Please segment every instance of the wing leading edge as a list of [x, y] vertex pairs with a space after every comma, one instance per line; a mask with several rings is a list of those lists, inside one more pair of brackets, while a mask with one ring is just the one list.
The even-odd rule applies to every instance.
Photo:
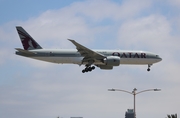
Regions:
[[78, 51], [84, 58], [83, 60], [100, 60], [105, 58], [106, 56], [100, 53], [94, 51], [78, 43], [74, 40], [68, 39], [70, 41], [76, 46], [76, 48]]

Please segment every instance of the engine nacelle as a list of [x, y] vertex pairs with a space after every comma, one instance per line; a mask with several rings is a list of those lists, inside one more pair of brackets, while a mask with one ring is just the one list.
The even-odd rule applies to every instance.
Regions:
[[100, 67], [100, 69], [110, 70], [113, 69], [113, 66], [103, 65], [101, 65], [97, 67]]
[[103, 59], [105, 60], [103, 60], [106, 65], [111, 66], [119, 66], [120, 64], [120, 57], [116, 56], [109, 56], [105, 58]]

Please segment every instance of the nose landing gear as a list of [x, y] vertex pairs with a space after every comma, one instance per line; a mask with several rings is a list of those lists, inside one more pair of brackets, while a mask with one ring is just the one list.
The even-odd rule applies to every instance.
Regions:
[[148, 68], [147, 71], [150, 71], [150, 66], [151, 68], [152, 64], [148, 64]]
[[86, 66], [86, 68], [82, 70], [82, 73], [88, 72], [94, 70], [95, 68], [95, 66], [90, 67], [92, 66]]

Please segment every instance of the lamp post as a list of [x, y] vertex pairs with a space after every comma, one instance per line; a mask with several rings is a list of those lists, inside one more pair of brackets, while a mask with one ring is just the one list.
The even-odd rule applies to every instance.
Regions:
[[128, 93], [133, 95], [134, 97], [134, 118], [136, 118], [136, 110], [135, 107], [136, 109], [135, 102], [135, 96], [138, 94], [149, 91], [161, 91], [161, 89], [150, 89], [144, 90], [137, 92], [136, 93], [137, 89], [135, 87], [132, 92], [124, 90], [118, 89], [108, 89], [108, 91], [119, 91]]

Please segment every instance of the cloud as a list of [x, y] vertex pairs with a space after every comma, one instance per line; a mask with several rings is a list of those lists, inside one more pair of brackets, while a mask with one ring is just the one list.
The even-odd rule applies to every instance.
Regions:
[[[76, 11], [82, 15], [86, 16], [92, 20], [97, 22], [98, 21], [102, 21], [104, 19], [108, 18], [115, 20], [115, 21], [123, 19], [130, 18], [138, 14], [141, 10], [145, 9], [151, 5], [151, 2], [149, 1], [144, 2], [142, 1], [140, 2], [136, 1], [123, 1], [122, 4], [118, 4], [118, 3], [106, 0], [104, 1], [87, 1], [83, 3], [83, 4], [79, 2], [74, 4], [74, 8], [76, 8]], [[132, 9], [129, 9], [130, 8]]]
[[[63, 117], [81, 116], [88, 118], [92, 117], [96, 118], [103, 117], [123, 117], [127, 108], [132, 108], [132, 100], [133, 96], [127, 95], [124, 93], [107, 91], [108, 88], [117, 88], [131, 91], [135, 87], [139, 90], [154, 88], [161, 88], [162, 92], [148, 94], [138, 95], [137, 100], [137, 116], [142, 117], [152, 114], [148, 117], [165, 117], [167, 113], [179, 112], [178, 94], [179, 86], [178, 74], [179, 66], [179, 35], [173, 35], [174, 29], [171, 18], [160, 13], [154, 13], [147, 10], [152, 9], [154, 1], [124, 1], [120, 2], [104, 1], [89, 1], [75, 2], [65, 7], [55, 10], [48, 9], [39, 15], [24, 21], [15, 21], [4, 25], [0, 27], [1, 42], [0, 63], [3, 71], [1, 75], [0, 93], [2, 93], [0, 100], [2, 111], [1, 117], [39, 117], [56, 117], [59, 115]], [[112, 70], [108, 71], [97, 69], [90, 73], [82, 74], [81, 71], [84, 67], [75, 65], [61, 65], [48, 63], [21, 57], [14, 55], [14, 47], [21, 46], [17, 33], [15, 30], [15, 25], [22, 25], [36, 41], [44, 48], [76, 48], [73, 44], [65, 39], [72, 38], [88, 47], [92, 46], [96, 48], [119, 47], [126, 49], [133, 49], [153, 51], [163, 57], [163, 61], [152, 66], [151, 72], [146, 72], [147, 66], [130, 66], [120, 65], [120, 67], [116, 67]], [[144, 14], [145, 10], [149, 11]], [[4, 73], [8, 70], [8, 74]]]
[[[146, 9], [146, 7], [150, 6], [150, 2], [140, 2], [140, 4], [136, 2], [134, 3], [130, 1], [125, 2], [121, 5], [114, 2], [106, 1], [86, 1], [84, 2], [76, 2], [68, 6], [61, 9], [55, 10], [48, 10], [37, 17], [31, 18], [27, 21], [19, 23], [18, 25], [21, 25], [31, 33], [35, 38], [42, 42], [51, 40], [51, 41], [55, 42], [52, 44], [57, 44], [53, 47], [61, 47], [70, 46], [70, 43], [65, 40], [68, 38], [73, 38], [79, 40], [83, 40], [81, 41], [86, 43], [85, 44], [93, 40], [95, 34], [96, 36], [97, 32], [93, 26], [92, 25], [96, 22], [103, 22], [103, 20], [107, 18], [116, 21], [123, 19], [130, 18], [138, 14], [141, 10]], [[96, 29], [101, 30], [103, 31], [104, 26], [99, 26], [99, 28], [96, 27]], [[131, 10], [129, 8], [130, 6]]]
[[[75, 16], [72, 16], [68, 14], [66, 15], [62, 15], [67, 13], [61, 13], [61, 11], [47, 11], [38, 17], [30, 20], [24, 23], [23, 24], [24, 27], [29, 30], [35, 39], [38, 39], [39, 43], [42, 39], [44, 41], [48, 41], [51, 43], [56, 44], [56, 48], [59, 47], [66, 47], [63, 45], [66, 45], [71, 44], [65, 39], [72, 38], [79, 35], [84, 38], [83, 34], [84, 35], [88, 34], [88, 30], [86, 26], [86, 25], [82, 19]], [[80, 33], [81, 31], [81, 35]]]
[[4, 57], [6, 56], [7, 58], [7, 51], [1, 49], [0, 56], [0, 65], [4, 63], [6, 59]]
[[177, 9], [180, 5], [180, 1], [178, 0], [168, 0], [168, 2], [172, 5], [177, 7]]
[[[166, 46], [168, 45], [168, 41], [170, 38], [171, 27], [169, 23], [165, 17], [160, 15], [151, 15], [149, 16], [131, 20], [126, 22], [120, 27], [118, 35], [119, 35], [119, 44], [122, 44], [122, 40], [125, 47], [130, 47], [139, 46], [135, 48], [144, 48], [148, 46], [151, 47], [151, 50], [159, 48], [162, 48], [162, 46]], [[162, 45], [162, 41], [164, 42]], [[141, 45], [142, 44], [144, 45]]]

